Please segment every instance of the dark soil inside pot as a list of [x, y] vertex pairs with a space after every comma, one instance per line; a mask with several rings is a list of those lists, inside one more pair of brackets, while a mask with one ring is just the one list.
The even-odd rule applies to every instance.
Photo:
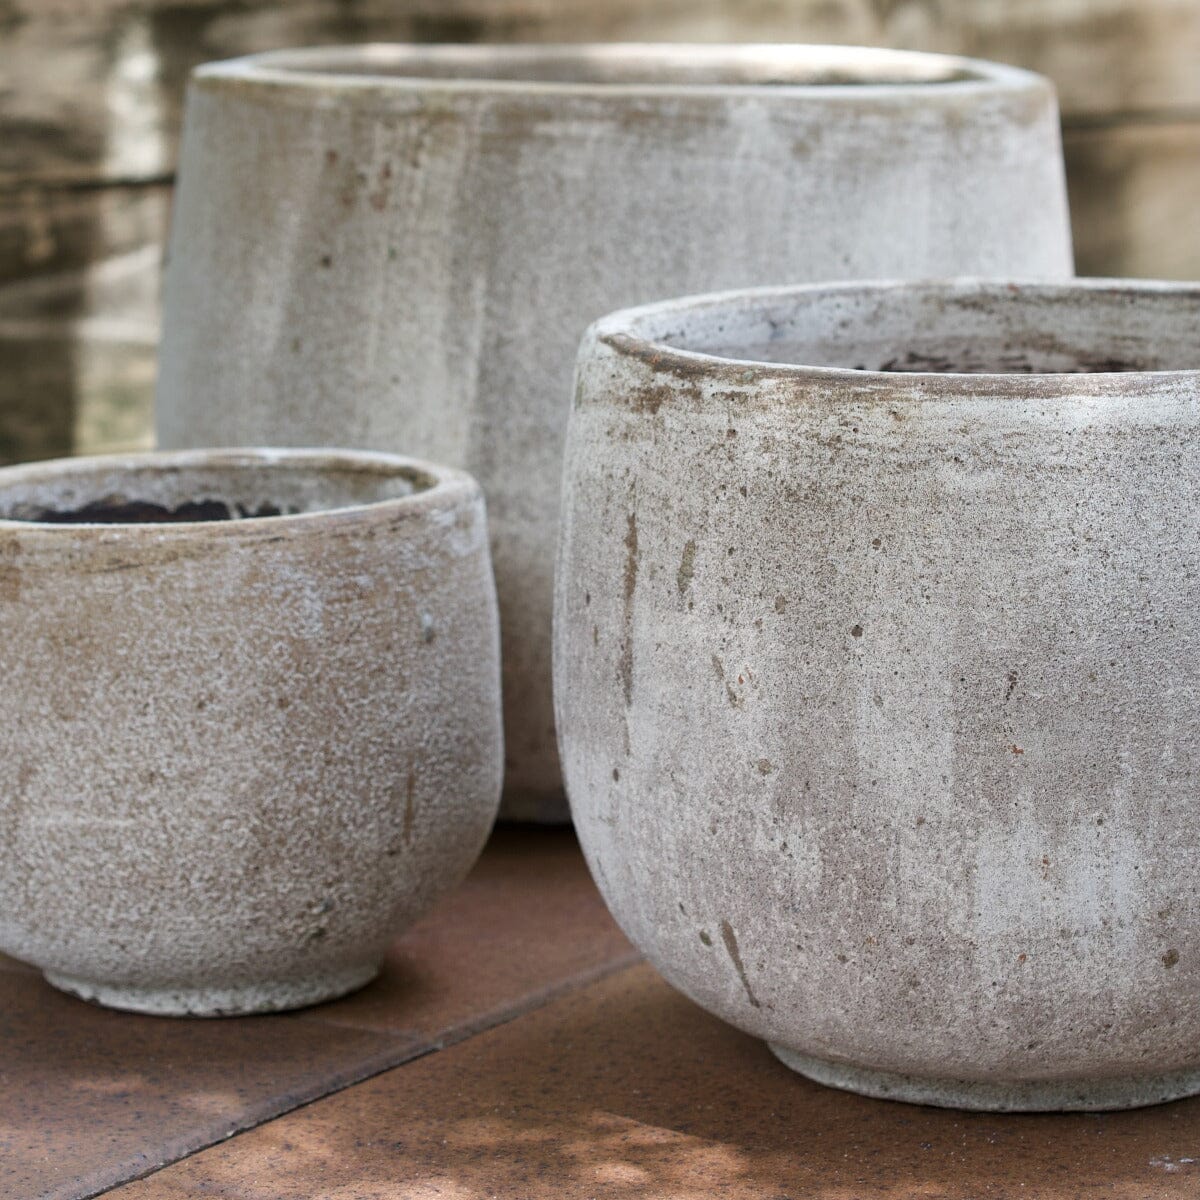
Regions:
[[1031, 374], [1038, 373], [1081, 374], [1143, 371], [1157, 369], [1142, 363], [1115, 357], [1081, 358], [1071, 365], [1056, 364], [1052, 366], [1037, 362], [1036, 357], [1018, 352], [1000, 352], [992, 356], [975, 357], [969, 354], [963, 354], [953, 357], [909, 351], [902, 357], [891, 357], [873, 369], [856, 363], [856, 369], [864, 370], [871, 369], [887, 373], [902, 373]]
[[188, 501], [172, 508], [153, 502], [119, 497], [107, 497], [74, 509], [23, 507], [14, 513], [15, 519], [46, 524], [66, 525], [77, 524], [139, 524], [205, 522], [279, 516], [291, 512], [269, 502], [254, 508], [214, 499]]

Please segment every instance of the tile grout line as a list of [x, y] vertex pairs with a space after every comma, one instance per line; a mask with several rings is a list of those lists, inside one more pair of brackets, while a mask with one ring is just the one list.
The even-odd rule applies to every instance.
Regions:
[[[430, 1041], [401, 1042], [400, 1050], [384, 1051], [344, 1077], [317, 1083], [313, 1089], [303, 1089], [287, 1097], [276, 1108], [268, 1101], [260, 1112], [250, 1111], [245, 1121], [218, 1135], [208, 1136], [164, 1161], [122, 1176], [93, 1190], [74, 1194], [73, 1200], [93, 1200], [137, 1181], [148, 1178], [193, 1156], [386, 1073], [457, 1045], [519, 1019], [577, 991], [581, 991], [602, 980], [638, 966], [645, 960], [635, 949], [616, 959], [578, 974], [560, 984], [551, 985], [516, 1003], [498, 1008], [474, 1021], [469, 1020]], [[334, 1027], [374, 1033], [397, 1040], [405, 1035], [401, 1032], [391, 1034], [333, 1021], [320, 1021]], [[60, 1192], [45, 1192], [39, 1200], [58, 1200]]]
[[[436, 1035], [430, 1044], [433, 1049], [445, 1049], [541, 1008], [567, 994], [587, 987], [594, 983], [644, 961], [644, 956], [635, 949], [631, 948], [626, 952], [603, 963], [578, 971], [565, 980], [547, 985], [507, 1004], [503, 1004], [474, 1018], [468, 1018]], [[374, 1026], [336, 1017], [323, 1017], [314, 1013], [306, 1019], [337, 1028], [372, 1033], [384, 1032]]]
[[469, 1020], [445, 1032], [433, 1045], [435, 1051], [450, 1048], [543, 1008], [572, 993], [586, 989], [593, 984], [644, 963], [644, 955], [632, 949], [623, 955], [604, 964], [579, 972], [567, 981], [547, 986], [532, 994], [516, 1005], [502, 1006], [474, 1020]]

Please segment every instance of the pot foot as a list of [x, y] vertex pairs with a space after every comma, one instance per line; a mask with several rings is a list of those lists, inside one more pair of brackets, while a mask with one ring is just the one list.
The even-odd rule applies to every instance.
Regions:
[[988, 1082], [918, 1077], [868, 1069], [808, 1056], [769, 1042], [769, 1048], [784, 1065], [818, 1083], [872, 1097], [940, 1107], [996, 1112], [1095, 1111], [1126, 1109], [1161, 1103], [1200, 1093], [1200, 1069], [1113, 1079], [1048, 1080], [1027, 1082]]
[[378, 974], [380, 964], [371, 963], [304, 979], [259, 982], [225, 987], [142, 987], [93, 981], [54, 971], [44, 971], [44, 978], [54, 987], [84, 1000], [106, 1007], [150, 1015], [204, 1017], [235, 1016], [283, 1011], [312, 1005], [338, 998], [366, 985]]

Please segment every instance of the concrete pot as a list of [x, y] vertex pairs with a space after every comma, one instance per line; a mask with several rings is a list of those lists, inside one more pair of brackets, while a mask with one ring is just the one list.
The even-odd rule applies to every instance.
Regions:
[[552, 723], [550, 632], [561, 457], [575, 350], [588, 322], [617, 307], [690, 291], [804, 279], [1010, 273], [1064, 277], [1072, 268], [1056, 105], [1048, 82], [1023, 72], [969, 60], [848, 48], [612, 46], [569, 47], [380, 46], [272, 53], [202, 68], [191, 83], [167, 279], [157, 426], [162, 445], [348, 444], [416, 453], [471, 469], [487, 492], [503, 628], [507, 769], [503, 816], [533, 820], [566, 820]]
[[1200, 758], [1200, 617], [1193, 597], [1200, 574], [1200, 287], [1082, 280], [1077, 284], [836, 285], [726, 294], [637, 309], [600, 321], [584, 340], [567, 452], [555, 646], [557, 714], [572, 814], [595, 877], [625, 931], [674, 985], [714, 1013], [768, 1042], [786, 1064], [823, 1083], [920, 1103], [998, 1110], [1093, 1109], [1143, 1105], [1200, 1091], [1200, 830], [1195, 811]]
[[497, 810], [502, 769], [497, 618], [481, 491], [464, 473], [387, 455], [239, 450], [70, 460], [0, 470], [0, 604], [4, 633], [4, 687], [0, 691], [0, 950], [38, 965], [54, 986], [113, 1007], [160, 1014], [218, 1015], [287, 1009], [331, 998], [370, 981], [391, 938], [463, 877], [482, 847]]

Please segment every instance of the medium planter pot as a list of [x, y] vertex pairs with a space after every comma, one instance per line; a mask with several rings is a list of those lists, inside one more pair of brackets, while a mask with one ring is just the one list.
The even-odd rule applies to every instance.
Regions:
[[1023, 72], [970, 60], [849, 48], [612, 46], [560, 47], [377, 46], [273, 53], [201, 68], [191, 86], [166, 286], [157, 425], [162, 445], [347, 444], [417, 453], [474, 471], [487, 493], [503, 626], [507, 769], [504, 816], [537, 820], [565, 820], [551, 701], [550, 632], [562, 449], [575, 351], [587, 323], [614, 308], [692, 291], [811, 279], [975, 273], [1067, 276], [1071, 263], [1056, 105], [1048, 82]]
[[0, 949], [39, 966], [54, 986], [113, 1007], [160, 1014], [219, 1015], [293, 1008], [342, 994], [372, 979], [390, 939], [460, 880], [477, 856], [497, 811], [502, 767], [497, 619], [482, 497], [464, 473], [384, 454], [240, 451], [84, 459], [0, 470], [0, 618], [3, 622], [4, 687], [0, 691]]
[[633, 310], [599, 322], [585, 339], [568, 442], [555, 649], [558, 722], [572, 812], [594, 875], [624, 930], [673, 983], [704, 1007], [768, 1042], [783, 1062], [814, 1079], [873, 1095], [986, 1110], [1091, 1109], [1144, 1105], [1200, 1090], [1200, 825], [1195, 818], [1200, 756], [1200, 617], [1194, 594], [1200, 574], [1200, 287], [1089, 281], [1063, 285], [836, 285], [726, 294]]

